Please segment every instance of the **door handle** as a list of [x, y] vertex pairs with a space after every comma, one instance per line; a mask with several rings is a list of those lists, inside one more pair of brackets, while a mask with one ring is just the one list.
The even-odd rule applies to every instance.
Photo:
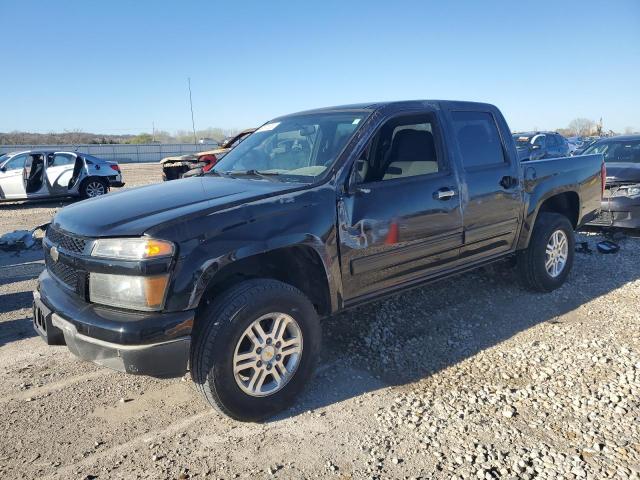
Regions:
[[503, 188], [508, 189], [512, 188], [518, 185], [519, 181], [516, 177], [508, 176], [503, 176], [500, 181], [499, 183]]
[[448, 200], [456, 195], [455, 191], [447, 187], [444, 187], [434, 192], [434, 198], [438, 199], [439, 200]]

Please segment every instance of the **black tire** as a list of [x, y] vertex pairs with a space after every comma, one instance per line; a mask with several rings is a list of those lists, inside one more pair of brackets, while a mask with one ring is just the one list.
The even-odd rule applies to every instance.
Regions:
[[[574, 258], [575, 248], [575, 239], [572, 225], [568, 218], [563, 215], [555, 213], [543, 212], [538, 215], [529, 244], [527, 249], [519, 251], [517, 257], [518, 270], [523, 284], [529, 289], [540, 292], [550, 292], [560, 287], [566, 280], [571, 270]], [[553, 277], [547, 270], [545, 266], [546, 258], [546, 249], [552, 235], [560, 229], [566, 236], [568, 246], [567, 258], [563, 268], [557, 276]]]
[[[82, 181], [79, 190], [80, 195], [83, 199], [92, 198], [96, 196], [100, 196], [108, 193], [110, 188], [109, 183], [105, 180], [99, 177], [88, 177]], [[95, 183], [101, 184], [105, 192], [99, 195], [94, 195], [90, 193], [90, 189]]]
[[[192, 379], [197, 389], [213, 407], [224, 414], [241, 421], [259, 421], [287, 408], [301, 391], [312, 374], [319, 356], [321, 341], [321, 328], [316, 311], [306, 296], [293, 286], [271, 279], [246, 280], [224, 292], [204, 309], [197, 319], [192, 341], [190, 365]], [[236, 346], [246, 329], [259, 317], [273, 312], [282, 312], [294, 318], [300, 328], [303, 340], [303, 350], [296, 370], [288, 382], [278, 391], [268, 396], [256, 397], [244, 392], [237, 384], [233, 371], [233, 357]]]

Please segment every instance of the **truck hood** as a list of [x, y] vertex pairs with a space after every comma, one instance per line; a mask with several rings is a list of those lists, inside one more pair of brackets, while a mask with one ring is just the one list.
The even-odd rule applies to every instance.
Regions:
[[635, 182], [640, 183], [640, 164], [625, 162], [614, 162], [610, 163], [606, 163], [606, 178], [607, 184], [611, 184], [623, 182]]
[[210, 213], [238, 203], [243, 203], [279, 194], [289, 190], [299, 188], [301, 184], [239, 178], [227, 178], [211, 176], [184, 179], [141, 187], [108, 194], [104, 196], [78, 202], [64, 208], [57, 213], [52, 223], [59, 228], [78, 235], [90, 237], [137, 236], [144, 234], [148, 230], [163, 224]]

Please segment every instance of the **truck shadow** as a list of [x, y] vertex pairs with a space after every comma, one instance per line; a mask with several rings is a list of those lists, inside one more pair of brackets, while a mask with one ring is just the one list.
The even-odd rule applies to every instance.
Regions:
[[[33, 296], [31, 291], [16, 292], [0, 295], [0, 314], [2, 314], [25, 308], [31, 307]], [[0, 324], [4, 330], [4, 325], [8, 322], [2, 322]]]
[[32, 326], [32, 317], [23, 317], [25, 318], [7, 321], [0, 323], [0, 347], [1, 347], [12, 342], [36, 336], [36, 334]]
[[[19, 257], [8, 258], [4, 256], [0, 257], [0, 286], [7, 285], [14, 283], [30, 280], [37, 278], [44, 268], [44, 263], [39, 261], [42, 257], [42, 253], [40, 250], [32, 255]], [[5, 301], [0, 293], [0, 309]]]
[[294, 416], [309, 410], [315, 410], [389, 386], [405, 385], [421, 380], [503, 342], [523, 331], [540, 324], [578, 321], [578, 314], [571, 314], [577, 308], [640, 277], [639, 255], [640, 241], [630, 238], [624, 239], [618, 255], [604, 255], [596, 253], [595, 244], [601, 237], [581, 237], [595, 252], [590, 255], [577, 255], [569, 281], [561, 288], [549, 294], [530, 293], [518, 285], [516, 272], [505, 263], [430, 284], [331, 318], [324, 323], [323, 354], [318, 374], [297, 405], [276, 418]]

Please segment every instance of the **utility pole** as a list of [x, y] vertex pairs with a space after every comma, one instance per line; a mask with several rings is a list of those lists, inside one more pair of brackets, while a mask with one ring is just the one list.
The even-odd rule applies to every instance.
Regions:
[[152, 122], [152, 142], [155, 143], [155, 122]]
[[194, 143], [194, 145], [197, 144], [196, 133], [194, 119], [193, 107], [192, 100], [191, 86], [190, 81], [190, 77], [188, 77], [188, 81], [189, 97], [191, 113], [192, 124]]

